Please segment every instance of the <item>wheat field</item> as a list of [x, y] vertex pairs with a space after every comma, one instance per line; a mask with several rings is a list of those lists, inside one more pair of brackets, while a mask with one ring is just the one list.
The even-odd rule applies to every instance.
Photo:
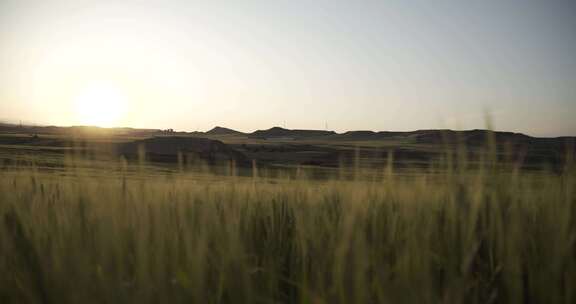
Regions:
[[524, 171], [513, 167], [505, 168], [490, 160], [472, 168], [463, 161], [446, 159], [431, 170], [413, 174], [401, 174], [390, 165], [381, 170], [351, 168], [352, 173], [344, 178], [342, 171], [324, 179], [311, 178], [303, 168], [294, 174], [274, 175], [253, 169], [249, 176], [213, 174], [190, 169], [166, 173], [152, 172], [143, 162], [130, 168], [124, 163], [109, 163], [104, 171], [89, 170], [71, 161], [61, 171], [45, 171], [30, 165], [22, 165], [0, 172], [0, 303], [576, 303], [576, 188], [573, 162], [568, 162], [562, 172]]

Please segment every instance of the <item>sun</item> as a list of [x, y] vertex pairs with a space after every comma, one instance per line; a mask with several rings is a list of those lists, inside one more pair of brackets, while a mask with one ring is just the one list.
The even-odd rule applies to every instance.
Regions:
[[118, 124], [125, 114], [127, 110], [127, 99], [125, 94], [117, 86], [101, 83], [86, 86], [74, 99], [74, 103], [77, 120], [80, 124], [93, 126], [108, 127], [118, 126]]

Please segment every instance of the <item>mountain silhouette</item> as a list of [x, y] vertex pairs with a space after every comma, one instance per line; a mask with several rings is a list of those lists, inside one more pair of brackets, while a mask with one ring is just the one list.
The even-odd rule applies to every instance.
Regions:
[[282, 127], [274, 127], [267, 130], [258, 130], [250, 134], [250, 137], [255, 138], [263, 138], [261, 139], [270, 138], [290, 138], [295, 139], [315, 137], [320, 137], [332, 135], [337, 134], [333, 131], [315, 130], [311, 130], [293, 129], [295, 130], [280, 128]]
[[206, 132], [206, 134], [213, 135], [242, 135], [246, 133], [223, 127], [217, 126]]

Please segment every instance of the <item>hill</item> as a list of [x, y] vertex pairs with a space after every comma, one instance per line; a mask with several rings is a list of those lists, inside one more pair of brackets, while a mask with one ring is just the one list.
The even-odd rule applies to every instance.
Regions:
[[252, 138], [267, 139], [281, 138], [292, 139], [296, 139], [327, 136], [337, 134], [333, 131], [315, 130], [311, 130], [293, 129], [295, 130], [280, 128], [282, 127], [274, 127], [267, 130], [258, 130], [248, 135]]
[[217, 126], [206, 132], [206, 134], [213, 135], [245, 135], [245, 133], [224, 127]]
[[224, 164], [233, 161], [238, 165], [246, 165], [250, 162], [243, 153], [239, 152], [220, 141], [204, 138], [194, 137], [190, 137], [168, 136], [170, 137], [156, 137], [120, 144], [117, 149], [119, 153], [130, 158], [136, 158], [141, 148], [145, 152], [147, 159], [154, 161], [174, 162], [178, 159], [179, 155], [186, 158], [185, 162], [200, 160], [212, 165], [217, 164]]

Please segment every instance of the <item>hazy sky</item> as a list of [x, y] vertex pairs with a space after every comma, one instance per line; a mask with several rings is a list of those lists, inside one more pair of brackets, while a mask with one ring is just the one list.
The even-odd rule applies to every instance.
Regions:
[[483, 128], [485, 110], [491, 112], [496, 128], [538, 135], [576, 135], [576, 0], [413, 1], [257, 0], [206, 1], [0, 0], [0, 119], [60, 125], [92, 124], [194, 130], [203, 130], [220, 125], [248, 131], [279, 125], [291, 128], [307, 128], [345, 130], [409, 130], [429, 128]]

